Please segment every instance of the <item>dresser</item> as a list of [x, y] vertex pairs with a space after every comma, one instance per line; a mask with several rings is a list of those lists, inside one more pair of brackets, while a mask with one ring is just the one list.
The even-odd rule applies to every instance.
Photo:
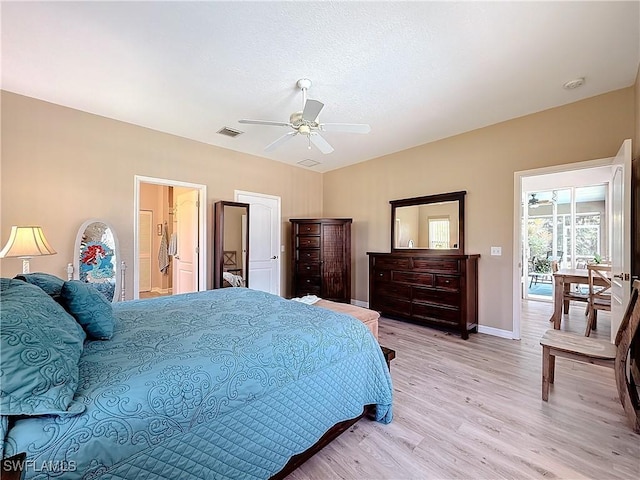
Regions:
[[352, 219], [336, 219], [319, 218], [315, 219], [289, 219], [292, 225], [291, 242], [291, 267], [290, 276], [292, 280], [291, 291], [293, 297], [300, 297], [306, 295], [315, 295], [327, 300], [350, 303], [351, 297], [351, 227]]
[[478, 306], [478, 255], [432, 255], [413, 252], [376, 253], [368, 252], [369, 260], [369, 308], [380, 311], [384, 315], [392, 318], [405, 319], [420, 324], [454, 330], [460, 333], [463, 339], [467, 339], [469, 332], [477, 330]]

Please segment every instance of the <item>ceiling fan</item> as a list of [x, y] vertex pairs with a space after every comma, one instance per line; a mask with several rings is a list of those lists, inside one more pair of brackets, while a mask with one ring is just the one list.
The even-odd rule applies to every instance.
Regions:
[[293, 130], [280, 137], [270, 144], [265, 147], [265, 151], [270, 151], [274, 149], [297, 135], [303, 135], [307, 136], [308, 142], [308, 148], [311, 149], [311, 144], [315, 145], [323, 154], [328, 154], [334, 151], [333, 147], [319, 134], [324, 131], [331, 132], [337, 132], [358, 133], [365, 134], [370, 132], [370, 126], [366, 124], [334, 123], [318, 123], [318, 117], [324, 106], [321, 102], [307, 98], [307, 91], [312, 84], [311, 80], [305, 78], [297, 81], [297, 87], [303, 92], [303, 107], [302, 111], [295, 112], [290, 115], [288, 122], [271, 121], [263, 120], [249, 120], [245, 119], [239, 120], [239, 123], [273, 126], [280, 126], [289, 127]]
[[531, 193], [529, 198], [528, 203], [529, 208], [536, 208], [540, 206], [548, 205], [552, 205], [554, 202], [551, 200], [541, 200], [537, 198], [536, 193]]

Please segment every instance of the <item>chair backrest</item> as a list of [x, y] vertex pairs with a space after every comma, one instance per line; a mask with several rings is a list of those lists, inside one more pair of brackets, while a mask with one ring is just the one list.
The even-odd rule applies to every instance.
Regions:
[[235, 250], [233, 251], [223, 251], [223, 267], [227, 268], [234, 267], [234, 269], [237, 265], [237, 259], [236, 252]]
[[[587, 264], [590, 304], [592, 300], [600, 298], [606, 298], [610, 297], [611, 281], [610, 275], [611, 271], [611, 265], [601, 264]], [[595, 282], [597, 278], [601, 288], [596, 288], [597, 286]]]
[[617, 347], [614, 369], [619, 396], [625, 412], [635, 432], [640, 433], [640, 399], [635, 386], [640, 382], [640, 378], [628, 378], [639, 375], [640, 367], [640, 348], [637, 344], [640, 340], [638, 333], [638, 328], [640, 324], [640, 302], [638, 298], [640, 286], [640, 280], [635, 280], [628, 305], [617, 333], [615, 343]]

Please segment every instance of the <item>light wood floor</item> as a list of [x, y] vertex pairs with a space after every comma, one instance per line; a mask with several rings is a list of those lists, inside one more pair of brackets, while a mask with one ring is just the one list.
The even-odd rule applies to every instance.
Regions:
[[[541, 349], [538, 339], [549, 326], [552, 304], [529, 301], [523, 306], [522, 341], [516, 341], [473, 333], [467, 341], [440, 331], [384, 318], [380, 320], [380, 343], [397, 351], [391, 368], [394, 387], [394, 421], [386, 426], [364, 418], [289, 476], [288, 480], [319, 479], [581, 479], [640, 479], [640, 435], [634, 434], [627, 424], [616, 390], [613, 370], [558, 358], [556, 362], [556, 377], [548, 403], [541, 401]], [[584, 332], [584, 306], [578, 303], [563, 320], [563, 329]], [[609, 312], [599, 312], [599, 329], [592, 334], [596, 338], [608, 338], [610, 333]]]

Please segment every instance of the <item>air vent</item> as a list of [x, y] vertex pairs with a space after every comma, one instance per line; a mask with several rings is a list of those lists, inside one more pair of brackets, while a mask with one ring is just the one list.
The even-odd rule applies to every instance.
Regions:
[[300, 165], [308, 167], [312, 167], [320, 164], [320, 162], [310, 159], [306, 159], [298, 162], [296, 162]]
[[218, 131], [216, 132], [219, 134], [234, 138], [243, 133], [245, 133], [244, 132], [230, 128], [225, 126]]

